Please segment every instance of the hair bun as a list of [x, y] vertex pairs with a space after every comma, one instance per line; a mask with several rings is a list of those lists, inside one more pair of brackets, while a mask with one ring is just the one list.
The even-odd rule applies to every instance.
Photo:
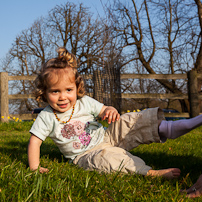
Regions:
[[57, 50], [59, 60], [60, 59], [65, 58], [68, 52], [64, 47], [59, 47]]
[[58, 55], [58, 59], [62, 61], [66, 61], [69, 66], [74, 67], [76, 68], [77, 66], [77, 60], [75, 56], [67, 51], [67, 49], [63, 47], [59, 47], [57, 50]]

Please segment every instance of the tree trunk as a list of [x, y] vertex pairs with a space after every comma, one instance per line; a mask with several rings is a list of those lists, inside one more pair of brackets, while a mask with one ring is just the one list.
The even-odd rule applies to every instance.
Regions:
[[[198, 8], [198, 14], [199, 22], [201, 30], [200, 35], [201, 39], [200, 44], [199, 54], [198, 52], [197, 58], [195, 63], [195, 67], [194, 67], [197, 71], [197, 73], [202, 73], [202, 4], [200, 0], [195, 0], [195, 2]], [[198, 79], [198, 91], [201, 92], [202, 80], [202, 79]]]

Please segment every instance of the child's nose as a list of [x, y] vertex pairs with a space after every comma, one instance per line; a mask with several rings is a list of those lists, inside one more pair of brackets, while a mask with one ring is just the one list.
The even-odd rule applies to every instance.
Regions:
[[66, 98], [66, 93], [60, 93], [60, 98], [59, 96], [60, 100], [65, 100]]

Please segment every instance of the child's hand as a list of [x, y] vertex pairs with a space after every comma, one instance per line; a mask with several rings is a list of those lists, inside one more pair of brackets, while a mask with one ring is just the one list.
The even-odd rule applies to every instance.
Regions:
[[108, 106], [109, 107], [105, 107], [102, 118], [103, 120], [108, 119], [108, 123], [110, 124], [112, 122], [118, 121], [120, 117], [120, 115], [116, 109], [114, 107]]
[[42, 167], [40, 167], [39, 170], [40, 173], [48, 173], [49, 171], [49, 169]]
[[40, 173], [48, 173], [49, 171], [49, 169], [42, 167], [40, 167], [36, 169], [31, 168], [31, 170], [35, 172], [35, 171], [39, 170]]

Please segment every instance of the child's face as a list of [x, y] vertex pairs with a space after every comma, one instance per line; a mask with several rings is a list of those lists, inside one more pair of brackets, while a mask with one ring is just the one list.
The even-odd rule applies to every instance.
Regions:
[[49, 81], [49, 86], [46, 91], [46, 98], [50, 106], [59, 112], [63, 112], [67, 111], [72, 108], [75, 103], [76, 103], [77, 97], [77, 88], [75, 83], [75, 79], [69, 79], [68, 77], [64, 76], [62, 76], [62, 77], [59, 81], [55, 80], [58, 78], [54, 78]]

